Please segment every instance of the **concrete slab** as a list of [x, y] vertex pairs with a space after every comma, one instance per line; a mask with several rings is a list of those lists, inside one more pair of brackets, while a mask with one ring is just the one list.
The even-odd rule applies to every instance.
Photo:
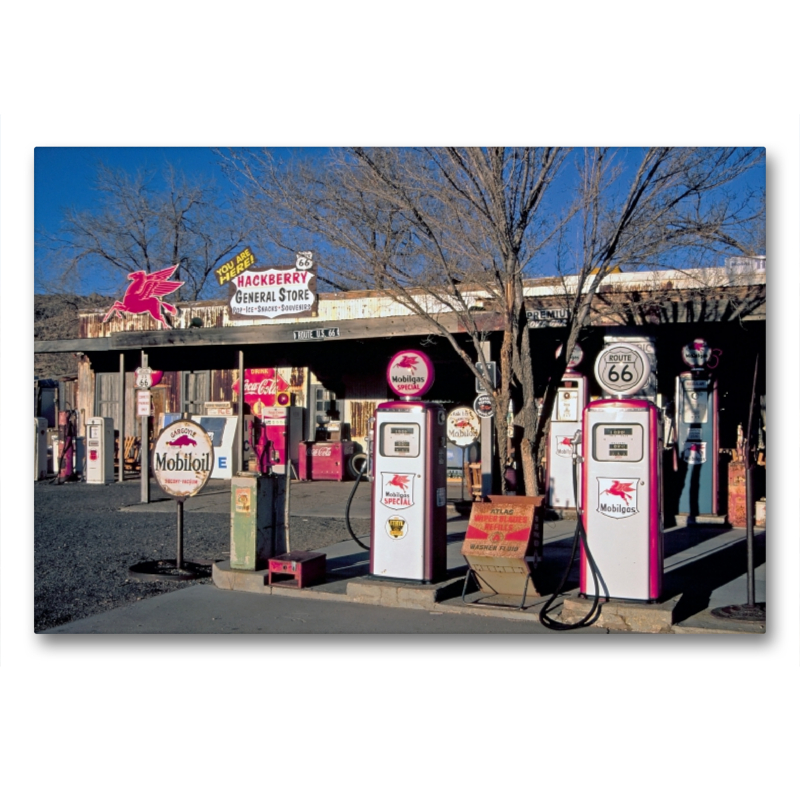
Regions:
[[[598, 607], [599, 615], [595, 624], [607, 629], [643, 633], [673, 633], [674, 610], [681, 596], [679, 596], [662, 603], [649, 603], [619, 600], [612, 600], [601, 602]], [[593, 599], [572, 596], [564, 598], [560, 621], [565, 624], [575, 624], [587, 616], [593, 605]]]

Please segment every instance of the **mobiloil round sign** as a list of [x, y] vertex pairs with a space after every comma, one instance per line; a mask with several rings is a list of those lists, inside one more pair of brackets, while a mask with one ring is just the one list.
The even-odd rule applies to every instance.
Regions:
[[205, 486], [213, 469], [213, 445], [210, 436], [197, 422], [183, 418], [170, 424], [163, 429], [156, 442], [153, 457], [153, 470], [158, 485], [168, 494], [179, 497], [193, 496]]
[[599, 354], [595, 363], [595, 377], [602, 388], [611, 395], [624, 396], [632, 395], [639, 391], [648, 381], [651, 371], [650, 360], [644, 351], [635, 345], [627, 344], [613, 344], [603, 349]]
[[473, 409], [465, 406], [461, 406], [452, 409], [447, 416], [446, 433], [448, 440], [461, 447], [467, 447], [477, 441], [480, 436], [480, 419]]
[[392, 390], [400, 396], [412, 398], [421, 397], [430, 389], [434, 381], [434, 368], [431, 359], [425, 354], [419, 351], [411, 350], [404, 350], [394, 355], [390, 361], [387, 370], [387, 381]]

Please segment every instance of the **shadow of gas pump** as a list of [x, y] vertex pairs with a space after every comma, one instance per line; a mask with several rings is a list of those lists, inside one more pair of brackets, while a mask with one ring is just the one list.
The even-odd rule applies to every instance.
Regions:
[[[689, 557], [686, 563], [671, 567], [664, 575], [662, 587], [662, 602], [680, 595], [680, 599], [674, 609], [674, 623], [679, 623], [709, 608], [712, 594], [715, 590], [745, 575], [747, 571], [747, 542], [743, 540], [723, 544], [704, 555], [696, 558]], [[674, 541], [670, 532], [671, 550], [675, 553], [688, 550], [694, 541], [706, 541], [720, 535], [719, 531], [695, 532], [685, 528], [688, 534]], [[764, 564], [766, 559], [766, 531], [754, 535], [754, 568]]]

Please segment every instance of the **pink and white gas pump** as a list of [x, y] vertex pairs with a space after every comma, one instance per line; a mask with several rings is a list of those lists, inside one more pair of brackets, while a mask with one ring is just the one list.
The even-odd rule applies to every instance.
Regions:
[[434, 375], [433, 364], [423, 352], [406, 350], [391, 358], [386, 378], [394, 391], [406, 399], [379, 404], [374, 417], [372, 505], [370, 544], [370, 572], [373, 577], [428, 582], [440, 581], [446, 574], [446, 417], [443, 407], [420, 399], [433, 383]]
[[[574, 370], [583, 359], [582, 349], [576, 344], [558, 389], [550, 424], [547, 449], [547, 467], [548, 507], [555, 509], [575, 509], [578, 504], [574, 489], [573, 468], [573, 454], [576, 446], [578, 456], [581, 456], [581, 444], [575, 439], [582, 423], [583, 411], [587, 401], [587, 378]], [[578, 486], [580, 486], [580, 476], [581, 468], [578, 464]], [[561, 345], [555, 355], [560, 353]]]
[[[615, 397], [588, 402], [583, 415], [583, 448], [582, 517], [587, 543], [597, 569], [600, 595], [610, 598], [655, 601], [660, 596], [663, 572], [663, 536], [661, 506], [661, 465], [662, 431], [658, 407], [646, 399], [631, 399], [647, 382], [651, 371], [649, 358], [640, 348], [629, 344], [614, 344], [601, 351], [595, 365], [595, 375], [602, 388]], [[580, 592], [595, 595], [594, 579], [585, 548], [581, 545]]]

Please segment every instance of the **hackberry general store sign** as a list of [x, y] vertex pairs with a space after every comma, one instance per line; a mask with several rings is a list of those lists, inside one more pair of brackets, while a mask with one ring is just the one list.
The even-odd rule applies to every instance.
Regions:
[[241, 319], [312, 316], [317, 312], [318, 299], [313, 261], [309, 253], [299, 253], [294, 266], [279, 266], [262, 269], [249, 268], [233, 276], [228, 282], [230, 293], [229, 306], [231, 319]]

